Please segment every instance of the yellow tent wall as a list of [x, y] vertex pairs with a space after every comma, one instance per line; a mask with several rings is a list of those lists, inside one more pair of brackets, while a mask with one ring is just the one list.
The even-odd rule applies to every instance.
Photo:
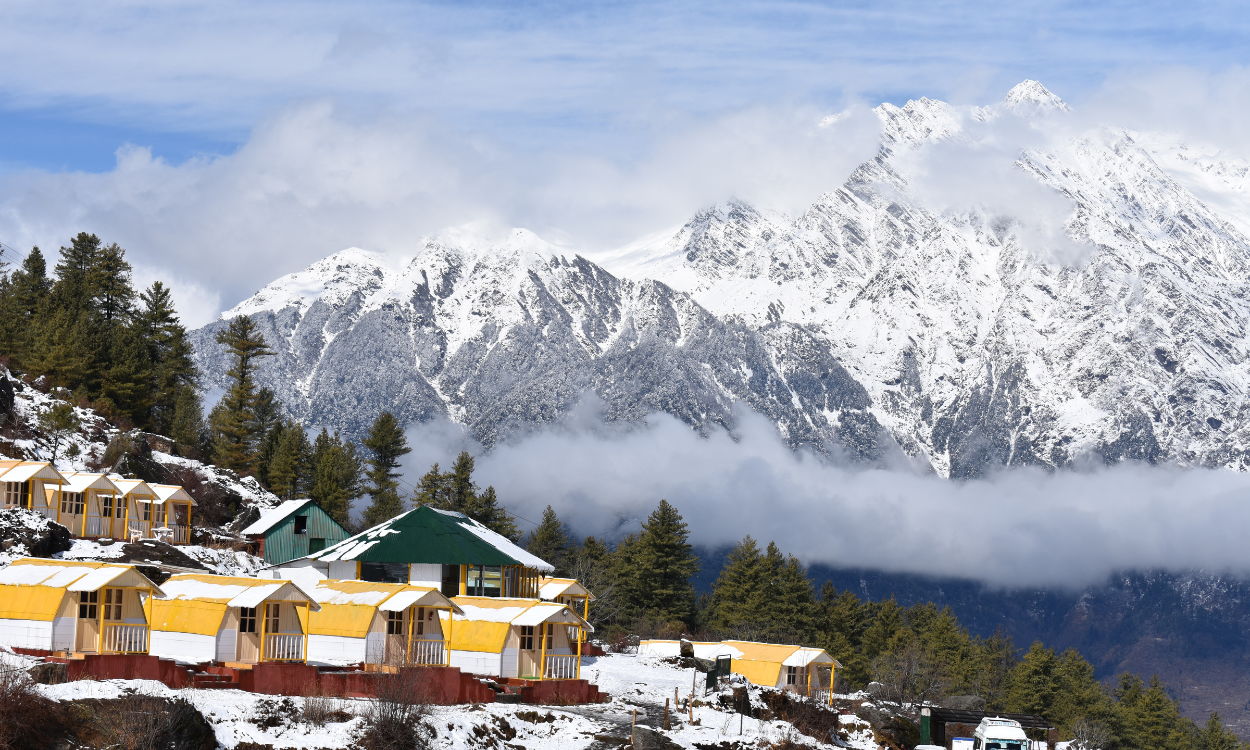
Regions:
[[310, 634], [360, 638], [366, 637], [379, 605], [346, 605], [322, 604], [320, 611], [310, 612], [309, 629]]
[[509, 622], [491, 622], [456, 620], [451, 627], [452, 637], [449, 646], [453, 650], [485, 652], [498, 654], [502, 652], [511, 626]]
[[0, 619], [32, 620], [39, 621], [53, 621], [66, 593], [65, 588], [41, 586], [0, 585]]
[[227, 609], [226, 604], [212, 601], [179, 599], [166, 601], [154, 599], [152, 603], [152, 629], [160, 631], [216, 636], [220, 628]]

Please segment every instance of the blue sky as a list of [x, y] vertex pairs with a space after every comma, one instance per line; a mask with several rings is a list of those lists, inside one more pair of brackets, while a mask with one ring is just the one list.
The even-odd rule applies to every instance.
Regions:
[[612, 150], [626, 159], [674, 119], [706, 117], [748, 106], [798, 102], [836, 110], [850, 100], [902, 102], [922, 95], [972, 103], [993, 100], [1022, 78], [1037, 78], [1066, 99], [1078, 102], [1123, 69], [1181, 65], [1214, 72], [1245, 64], [1248, 51], [1246, 6], [1233, 3], [946, 2], [494, 3], [52, 3], [9, 1], [0, 14], [0, 169], [111, 171], [115, 150], [125, 142], [151, 148], [154, 155], [178, 164], [193, 155], [233, 153], [266, 115], [296, 100], [329, 97], [363, 118], [377, 112], [432, 114], [448, 126], [520, 149]]
[[[801, 211], [822, 193], [835, 188], [876, 148], [879, 125], [867, 107], [927, 96], [961, 104], [989, 104], [1025, 78], [1037, 79], [1084, 112], [1151, 127], [1192, 128], [1225, 145], [1250, 145], [1247, 11], [1233, 3], [943, 2], [588, 2], [570, 3], [266, 2], [45, 2], [9, 0], [0, 5], [0, 242], [16, 248], [57, 248], [81, 230], [125, 246], [139, 282], [166, 281], [188, 323], [201, 325], [275, 278], [350, 246], [401, 256], [414, 253], [420, 238], [452, 226], [526, 227], [571, 252], [591, 255], [682, 224], [699, 208], [734, 197], [786, 212]], [[817, 127], [825, 115], [847, 112], [834, 128]]]

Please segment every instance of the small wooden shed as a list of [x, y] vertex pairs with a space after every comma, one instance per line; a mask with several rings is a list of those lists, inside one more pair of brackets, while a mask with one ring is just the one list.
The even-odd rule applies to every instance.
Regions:
[[154, 597], [164, 597], [162, 590], [132, 565], [109, 563], [21, 558], [0, 570], [0, 644], [10, 647], [52, 652], [89, 653], [146, 653], [148, 649], [150, 610]]
[[271, 565], [277, 565], [320, 552], [349, 538], [350, 534], [312, 499], [298, 499], [284, 502], [274, 508], [264, 511], [259, 519], [244, 529], [241, 534], [259, 544], [258, 555]]

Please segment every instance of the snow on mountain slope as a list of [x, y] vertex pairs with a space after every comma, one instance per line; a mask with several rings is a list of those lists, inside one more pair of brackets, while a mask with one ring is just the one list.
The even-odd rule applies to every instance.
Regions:
[[[256, 314], [270, 341], [284, 342], [261, 376], [301, 419], [360, 433], [378, 410], [390, 407], [410, 422], [444, 414], [465, 424], [485, 443], [561, 418], [590, 390], [602, 397], [604, 418], [628, 421], [662, 409], [701, 429], [733, 425], [733, 404], [740, 401], [769, 416], [793, 445], [845, 446], [855, 459], [877, 461], [895, 444], [944, 475], [966, 478], [1003, 465], [1063, 466], [1090, 456], [1246, 468], [1246, 334], [1250, 242], [1245, 232], [1247, 167], [1218, 153], [1189, 149], [1170, 137], [1105, 128], [1075, 134], [1065, 127], [1071, 108], [1036, 81], [1024, 81], [997, 104], [972, 109], [927, 99], [876, 108], [883, 127], [881, 152], [795, 219], [736, 200], [700, 211], [685, 225], [591, 260], [563, 253], [523, 229], [498, 242], [464, 230], [426, 240], [414, 260], [397, 272], [362, 251], [346, 251], [278, 281], [225, 315]], [[996, 127], [1037, 136], [1004, 158], [1003, 173], [974, 171], [995, 143], [979, 141]], [[220, 381], [227, 363], [211, 338], [222, 320], [199, 331], [198, 355], [211, 381]], [[949, 175], [986, 184], [948, 189]]]

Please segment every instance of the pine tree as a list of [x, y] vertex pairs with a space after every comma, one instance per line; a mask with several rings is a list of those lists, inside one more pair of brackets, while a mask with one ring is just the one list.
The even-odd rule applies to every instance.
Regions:
[[661, 500], [656, 510], [649, 516], [629, 553], [628, 568], [620, 571], [619, 581], [623, 603], [636, 613], [669, 621], [689, 621], [694, 613], [694, 590], [690, 580], [699, 568], [699, 562], [688, 540], [688, 527], [676, 509], [665, 500]]
[[1056, 670], [1058, 661], [1054, 650], [1047, 648], [1039, 641], [1035, 641], [1011, 674], [1007, 696], [1008, 709], [1014, 712], [1050, 716], [1056, 697]]
[[417, 485], [415, 499], [417, 505], [429, 505], [439, 509], [448, 509], [451, 503], [448, 485], [448, 474], [440, 472], [440, 467], [438, 463], [434, 463], [430, 470], [420, 478]]
[[331, 437], [323, 427], [314, 444], [312, 459], [312, 484], [308, 495], [341, 525], [348, 526], [352, 503], [360, 494], [361, 461], [354, 445], [350, 443], [344, 444], [337, 432]]
[[151, 404], [151, 376], [152, 368], [148, 348], [140, 332], [130, 326], [121, 326], [114, 334], [109, 358], [110, 362], [102, 383], [101, 400], [107, 400], [117, 413], [126, 415], [135, 422], [145, 423]]
[[712, 589], [708, 615], [708, 624], [715, 630], [730, 631], [743, 625], [757, 622], [758, 613], [751, 610], [752, 603], [758, 600], [758, 592], [764, 586], [762, 564], [762, 556], [755, 540], [749, 534], [729, 552], [725, 564]]
[[483, 491], [476, 494], [466, 514], [489, 529], [514, 542], [518, 541], [520, 537], [520, 532], [513, 518], [499, 503], [494, 486], [489, 486]]
[[309, 467], [311, 448], [304, 427], [296, 421], [287, 424], [270, 464], [268, 473], [269, 489], [283, 499], [294, 499], [302, 495], [309, 485]]
[[457, 457], [451, 472], [440, 472], [437, 462], [418, 482], [415, 500], [418, 505], [428, 505], [443, 510], [448, 510], [461, 513], [514, 542], [520, 540], [520, 533], [511, 515], [500, 505], [493, 486], [481, 492], [472, 478], [475, 462], [471, 454], [463, 451]]
[[52, 289], [53, 304], [56, 309], [70, 311], [74, 313], [86, 311], [93, 312], [92, 276], [101, 246], [101, 241], [96, 235], [81, 232], [72, 239], [69, 247], [61, 246], [60, 251], [60, 258], [55, 269], [57, 280]]
[[170, 290], [157, 280], [151, 287], [139, 296], [143, 306], [136, 316], [136, 323], [147, 344], [149, 358], [152, 364], [151, 403], [148, 427], [163, 434], [172, 431], [178, 401], [185, 387], [198, 385], [199, 373], [193, 359], [193, 350], [175, 311]]
[[562, 576], [567, 575], [567, 564], [570, 551], [570, 533], [568, 528], [558, 517], [552, 506], [548, 505], [544, 511], [541, 523], [532, 531], [526, 541], [525, 548], [531, 553], [555, 567], [555, 575]]
[[90, 290], [93, 309], [99, 318], [104, 330], [110, 334], [130, 320], [133, 311], [135, 292], [131, 284], [132, 267], [124, 258], [125, 250], [114, 243], [97, 250], [87, 276], [87, 283]]
[[59, 458], [59, 451], [64, 442], [70, 438], [79, 428], [80, 422], [74, 409], [71, 404], [64, 402], [55, 402], [53, 406], [39, 415], [38, 422], [40, 429], [47, 435], [51, 456], [51, 460], [54, 464]]
[[18, 269], [9, 276], [0, 323], [0, 353], [11, 357], [20, 365], [24, 365], [31, 349], [38, 316], [51, 291], [52, 283], [47, 274], [46, 262], [38, 247], [34, 247]]
[[94, 331], [88, 312], [64, 308], [49, 310], [35, 325], [26, 364], [29, 370], [46, 376], [52, 385], [67, 388], [76, 392], [91, 378], [96, 369]]
[[892, 595], [888, 600], [880, 602], [871, 602], [865, 606], [870, 615], [870, 623], [863, 633], [861, 648], [866, 658], [870, 661], [888, 652], [891, 646], [904, 627], [903, 613]]
[[1052, 709], [1047, 717], [1070, 732], [1073, 724], [1078, 721], [1105, 723], [1109, 722], [1114, 708], [1107, 692], [1095, 675], [1094, 667], [1074, 649], [1069, 648], [1060, 655], [1054, 670], [1056, 691]]
[[170, 435], [184, 454], [197, 457], [204, 441], [205, 427], [203, 417], [201, 400], [195, 388], [185, 384], [180, 390], [175, 403], [175, 408], [170, 430]]
[[832, 583], [826, 581], [821, 590], [821, 600], [818, 612], [818, 634], [816, 643], [844, 665], [839, 675], [855, 690], [867, 685], [871, 675], [870, 665], [862, 650], [863, 637], [870, 620], [869, 612], [853, 592], [847, 591], [838, 594]]
[[239, 316], [231, 320], [227, 328], [218, 332], [216, 341], [227, 347], [233, 359], [232, 366], [227, 373], [230, 385], [220, 405], [220, 414], [215, 407], [212, 422], [214, 433], [214, 457], [217, 464], [246, 476], [254, 469], [256, 443], [259, 436], [257, 424], [257, 394], [255, 381], [256, 359], [273, 355], [255, 323], [247, 316]]
[[1212, 712], [1208, 721], [1196, 737], [1195, 750], [1241, 750], [1245, 747], [1236, 733], [1224, 727], [1218, 713]]
[[775, 634], [780, 635], [791, 635], [804, 642], [811, 641], [815, 628], [815, 595], [812, 583], [800, 561], [792, 555], [787, 555], [784, 562], [777, 570], [771, 585], [774, 594], [769, 599], [768, 616], [770, 622], [775, 623]]
[[[278, 451], [286, 432], [287, 424], [282, 421], [278, 421], [262, 433], [258, 441], [256, 449], [256, 457], [253, 471], [253, 475], [262, 486], [272, 490], [270, 472], [271, 465]], [[261, 420], [256, 420], [258, 427]]]
[[367, 460], [369, 468], [366, 474], [370, 483], [366, 490], [371, 498], [371, 503], [364, 513], [364, 525], [370, 528], [403, 512], [403, 502], [398, 490], [399, 458], [411, 451], [398, 421], [392, 413], [383, 411], [374, 422], [364, 444], [371, 454]]

